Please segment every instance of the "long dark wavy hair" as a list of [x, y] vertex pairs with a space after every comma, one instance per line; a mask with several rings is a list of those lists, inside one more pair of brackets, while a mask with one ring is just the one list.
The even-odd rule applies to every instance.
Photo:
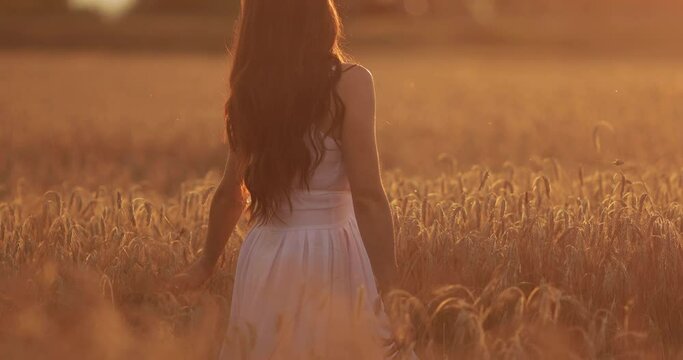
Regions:
[[[284, 200], [289, 203], [292, 189], [298, 186], [308, 188], [311, 174], [324, 155], [323, 137], [339, 130], [346, 110], [335, 88], [342, 74], [342, 64], [347, 58], [340, 46], [341, 36], [341, 22], [333, 0], [243, 0], [231, 51], [232, 63], [229, 85], [229, 97], [225, 106], [227, 140], [232, 151], [238, 154], [245, 162], [244, 184], [251, 195], [250, 211], [252, 221], [266, 222], [276, 215]], [[322, 134], [320, 125], [329, 115], [333, 125]]]

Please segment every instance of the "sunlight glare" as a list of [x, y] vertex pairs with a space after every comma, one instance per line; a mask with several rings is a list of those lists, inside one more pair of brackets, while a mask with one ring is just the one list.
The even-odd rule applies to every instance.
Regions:
[[136, 0], [69, 0], [69, 7], [76, 10], [87, 10], [96, 12], [108, 19], [118, 19], [132, 9], [136, 2]]

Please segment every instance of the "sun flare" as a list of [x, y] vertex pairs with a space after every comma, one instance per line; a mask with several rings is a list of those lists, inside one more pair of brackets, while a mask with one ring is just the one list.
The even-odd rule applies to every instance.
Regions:
[[134, 7], [136, 0], [69, 0], [69, 7], [75, 10], [83, 10], [94, 11], [107, 18], [116, 19], [124, 15]]

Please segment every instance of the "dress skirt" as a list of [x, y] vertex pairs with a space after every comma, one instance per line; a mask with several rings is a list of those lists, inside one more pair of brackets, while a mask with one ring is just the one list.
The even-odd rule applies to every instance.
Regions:
[[379, 359], [384, 357], [384, 345], [390, 336], [388, 321], [379, 299], [372, 269], [355, 220], [350, 191], [313, 191], [292, 194], [292, 207], [283, 206], [277, 218], [265, 224], [254, 226], [245, 238], [239, 254], [232, 298], [229, 327], [221, 353], [221, 359]]

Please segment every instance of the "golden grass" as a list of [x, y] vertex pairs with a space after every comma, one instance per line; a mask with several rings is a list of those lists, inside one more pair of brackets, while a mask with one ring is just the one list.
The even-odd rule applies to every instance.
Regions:
[[[393, 293], [386, 307], [394, 320], [398, 344], [428, 358], [583, 358], [680, 356], [683, 328], [683, 171], [681, 160], [683, 67], [665, 59], [530, 58], [515, 54], [429, 52], [414, 54], [360, 54], [359, 58], [373, 70], [377, 79], [379, 131], [387, 190], [396, 216], [397, 250], [404, 290]], [[200, 358], [216, 351], [225, 323], [237, 254], [246, 226], [240, 224], [205, 291], [175, 296], [164, 289], [164, 281], [195, 259], [204, 240], [209, 200], [222, 162], [221, 117], [223, 59], [210, 57], [7, 53], [0, 55], [0, 76], [9, 86], [0, 87], [0, 326], [0, 351], [12, 359], [34, 358], [48, 351], [56, 358]], [[248, 348], [249, 336], [232, 339]]]

